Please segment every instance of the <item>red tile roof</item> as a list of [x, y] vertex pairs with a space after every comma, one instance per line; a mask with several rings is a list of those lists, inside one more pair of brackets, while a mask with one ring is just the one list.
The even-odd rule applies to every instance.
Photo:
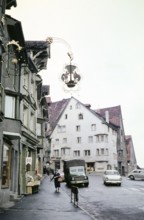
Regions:
[[49, 122], [51, 126], [52, 130], [53, 130], [57, 123], [61, 115], [64, 110], [70, 99], [63, 99], [63, 100], [51, 103], [48, 109], [50, 110], [48, 110], [49, 112]]
[[100, 109], [95, 110], [96, 112], [106, 119], [106, 111], [110, 112], [109, 113], [109, 121], [113, 124], [117, 126], [120, 126], [120, 121], [122, 113], [121, 114], [121, 109], [120, 105], [112, 107], [111, 107]]

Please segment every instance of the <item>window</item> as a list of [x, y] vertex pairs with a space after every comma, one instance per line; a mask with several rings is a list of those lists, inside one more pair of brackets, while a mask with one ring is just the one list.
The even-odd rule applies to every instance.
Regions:
[[118, 151], [118, 156], [121, 157], [123, 156], [123, 151], [121, 150]]
[[88, 139], [88, 143], [93, 143], [93, 136], [89, 136]]
[[30, 92], [33, 97], [35, 96], [35, 88], [34, 79], [34, 75], [32, 73], [31, 78], [31, 83], [30, 88]]
[[36, 127], [37, 125], [37, 129], [36, 133], [38, 136], [42, 136], [42, 124], [41, 123], [37, 123]]
[[96, 155], [100, 155], [99, 149], [96, 149]]
[[80, 126], [78, 124], [76, 127], [76, 131], [80, 131]]
[[67, 138], [63, 138], [63, 142], [64, 144], [67, 143]]
[[68, 148], [62, 148], [61, 150], [61, 154], [62, 156], [66, 155], [70, 155], [70, 149]]
[[80, 109], [81, 106], [80, 103], [76, 103], [76, 109]]
[[14, 118], [15, 118], [15, 97], [13, 96], [6, 95], [5, 100], [5, 117]]
[[54, 157], [59, 157], [59, 150], [54, 150]]
[[115, 130], [112, 130], [112, 134], [116, 136], [116, 134], [117, 134]]
[[81, 112], [78, 116], [78, 119], [81, 120], [83, 119], [83, 114]]
[[7, 187], [9, 186], [10, 170], [10, 149], [8, 145], [6, 144], [4, 144], [3, 149], [3, 155], [2, 160], [3, 158], [2, 165], [2, 187]]
[[107, 147], [106, 149], [106, 155], [108, 156], [109, 155], [109, 151]]
[[101, 142], [104, 142], [104, 135], [101, 135]]
[[108, 140], [108, 135], [106, 134], [98, 134], [100, 135], [96, 135], [96, 140], [97, 144], [99, 142], [106, 142], [107, 144]]
[[65, 119], [69, 118], [68, 117], [67, 113], [66, 115], [65, 113]]
[[81, 137], [77, 137], [77, 143], [81, 143]]
[[108, 143], [108, 135], [105, 135], [105, 142]]
[[85, 157], [86, 156], [90, 156], [90, 150], [84, 150]]
[[101, 151], [101, 155], [104, 155], [104, 148], [102, 148]]
[[70, 110], [72, 110], [72, 106], [70, 104]]
[[5, 101], [4, 96], [4, 89], [0, 83], [0, 112], [3, 112], [4, 114], [4, 99]]
[[59, 139], [56, 139], [55, 142], [56, 145], [59, 145]]
[[30, 129], [33, 131], [35, 131], [35, 115], [34, 111], [31, 111], [30, 116], [30, 123], [29, 121], [30, 125]]
[[57, 128], [58, 133], [62, 133], [66, 132], [66, 126], [64, 125], [60, 126], [59, 124]]
[[74, 151], [73, 156], [75, 157], [79, 157], [80, 156], [80, 152], [81, 151], [78, 150]]
[[92, 124], [91, 127], [91, 131], [95, 131], [96, 129], [96, 124]]
[[26, 127], [28, 127], [28, 106], [25, 104], [24, 103], [23, 110], [23, 122]]
[[99, 135], [97, 135], [96, 137], [96, 141], [98, 144], [99, 140]]
[[29, 75], [30, 74], [26, 73], [24, 75], [23, 81], [24, 79], [23, 84], [24, 82], [24, 87], [27, 91], [29, 87]]

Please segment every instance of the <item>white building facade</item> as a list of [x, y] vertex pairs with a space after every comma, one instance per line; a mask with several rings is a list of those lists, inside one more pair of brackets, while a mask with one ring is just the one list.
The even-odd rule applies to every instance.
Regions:
[[51, 127], [52, 131], [50, 135], [51, 143], [51, 162], [53, 167], [62, 169], [63, 165], [63, 160], [76, 159], [84, 159], [86, 162], [87, 170], [93, 170], [97, 172], [102, 172], [106, 169], [117, 169], [117, 128], [113, 125], [108, 122], [108, 114], [107, 117], [107, 121], [100, 117], [97, 113], [93, 111], [88, 107], [77, 100], [73, 96], [68, 100], [66, 100], [66, 104], [61, 107], [63, 108], [56, 110], [57, 103], [53, 103], [49, 111], [49, 117], [51, 117], [51, 113], [55, 111], [56, 113], [54, 118], [53, 116], [53, 120], [55, 120], [55, 124], [52, 128]]

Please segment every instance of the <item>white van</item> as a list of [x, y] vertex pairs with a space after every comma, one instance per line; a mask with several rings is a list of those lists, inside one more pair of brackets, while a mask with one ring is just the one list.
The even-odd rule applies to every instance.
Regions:
[[137, 169], [132, 171], [128, 174], [128, 178], [130, 178], [132, 180], [139, 179], [144, 180], [144, 170], [140, 169]]

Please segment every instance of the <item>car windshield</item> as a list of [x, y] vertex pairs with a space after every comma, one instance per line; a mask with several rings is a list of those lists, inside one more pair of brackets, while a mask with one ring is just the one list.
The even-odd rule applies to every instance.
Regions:
[[105, 174], [108, 175], [119, 175], [118, 171], [108, 170], [110, 171], [106, 171]]
[[75, 175], [85, 175], [84, 167], [82, 166], [77, 166], [75, 167], [70, 167], [70, 174]]

